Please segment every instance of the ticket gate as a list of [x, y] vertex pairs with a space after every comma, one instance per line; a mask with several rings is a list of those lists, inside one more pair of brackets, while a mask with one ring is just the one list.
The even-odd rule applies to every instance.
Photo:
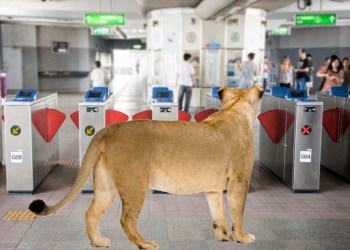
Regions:
[[152, 90], [152, 101], [151, 105], [152, 113], [152, 120], [169, 121], [177, 121], [178, 119], [178, 103], [174, 103], [173, 91], [168, 89], [167, 87], [154, 87]]
[[205, 109], [213, 109], [220, 110], [222, 106], [222, 104], [220, 98], [218, 94], [218, 89], [219, 91], [220, 87], [213, 87], [211, 92], [210, 93], [206, 93], [205, 100]]
[[[84, 101], [79, 103], [79, 110], [71, 114], [70, 116], [76, 126], [79, 130], [79, 156], [80, 166], [81, 166], [85, 153], [91, 141], [96, 133], [105, 127], [115, 123], [128, 120], [128, 116], [118, 111], [113, 110], [114, 106], [114, 96], [109, 94], [108, 88], [102, 87], [96, 87], [91, 90], [87, 91], [84, 98]], [[93, 176], [91, 175], [82, 190], [83, 193], [89, 193], [93, 192]]]
[[317, 93], [317, 100], [324, 102], [323, 124], [321, 161], [321, 165], [331, 170], [347, 180], [350, 181], [350, 129], [349, 130], [350, 122], [350, 104], [349, 91], [347, 87], [332, 87], [329, 93]]
[[315, 192], [319, 191], [320, 172], [321, 144], [323, 103], [315, 100], [307, 99], [306, 91], [302, 90], [295, 90], [289, 91], [287, 88], [273, 87], [270, 94], [264, 94], [261, 101], [261, 113], [258, 117], [261, 124], [260, 131], [260, 160], [263, 165], [277, 176], [295, 192]]
[[6, 174], [7, 190], [9, 193], [18, 192], [32, 193], [57, 163], [59, 159], [59, 139], [56, 133], [67, 116], [56, 110], [58, 106], [58, 101], [57, 94], [53, 94], [45, 97], [39, 98], [36, 90], [32, 89], [23, 89], [18, 91], [15, 97], [10, 101], [2, 103], [4, 110], [3, 122], [4, 128], [4, 155], [6, 167]]

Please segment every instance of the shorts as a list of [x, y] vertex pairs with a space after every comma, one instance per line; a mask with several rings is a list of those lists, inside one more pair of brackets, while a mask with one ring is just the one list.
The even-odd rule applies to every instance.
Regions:
[[312, 88], [313, 86], [313, 79], [314, 78], [310, 77], [310, 81], [306, 82], [306, 87], [308, 87]]

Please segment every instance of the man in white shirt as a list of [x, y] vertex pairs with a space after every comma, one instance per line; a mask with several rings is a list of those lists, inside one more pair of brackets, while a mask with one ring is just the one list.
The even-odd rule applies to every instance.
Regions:
[[95, 87], [104, 87], [106, 86], [106, 82], [105, 73], [103, 69], [101, 69], [101, 63], [100, 61], [96, 61], [95, 64], [96, 68], [91, 72], [91, 76], [92, 86]]
[[183, 59], [184, 57], [184, 61], [181, 62], [179, 66], [178, 75], [179, 89], [178, 102], [179, 106], [179, 110], [182, 110], [183, 102], [183, 98], [186, 93], [185, 107], [184, 110], [185, 112], [189, 112], [189, 108], [192, 94], [192, 89], [195, 85], [194, 75], [195, 73], [193, 65], [191, 63], [191, 54], [187, 53], [185, 53]]

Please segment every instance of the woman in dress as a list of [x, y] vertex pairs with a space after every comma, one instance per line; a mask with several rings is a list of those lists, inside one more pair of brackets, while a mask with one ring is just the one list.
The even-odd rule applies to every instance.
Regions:
[[279, 82], [281, 87], [285, 87], [290, 88], [293, 84], [293, 67], [290, 62], [290, 60], [288, 56], [286, 56], [283, 58], [283, 62], [280, 66], [280, 78]]
[[320, 92], [328, 92], [332, 86], [339, 86], [343, 84], [344, 77], [344, 73], [342, 64], [339, 57], [335, 55], [332, 56], [331, 57], [331, 61], [328, 68], [327, 72], [325, 73], [318, 72], [317, 75], [319, 77], [325, 77], [326, 79], [323, 87]]

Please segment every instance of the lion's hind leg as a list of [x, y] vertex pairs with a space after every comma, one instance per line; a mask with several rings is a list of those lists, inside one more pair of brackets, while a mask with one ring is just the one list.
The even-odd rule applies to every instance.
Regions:
[[255, 239], [254, 235], [243, 231], [243, 220], [245, 204], [247, 196], [249, 184], [249, 180], [243, 180], [240, 178], [230, 178], [228, 185], [228, 189], [227, 196], [229, 204], [232, 221], [233, 223], [231, 236], [232, 240], [236, 241], [240, 243], [252, 243]]
[[[143, 238], [138, 229], [137, 224], [138, 219], [144, 203], [144, 201], [148, 192], [148, 187], [149, 183], [145, 180], [147, 180], [147, 176], [142, 176], [139, 178], [135, 177], [135, 182], [131, 183], [132, 182], [122, 179], [120, 185], [120, 196], [122, 203], [122, 213], [120, 222], [125, 233], [128, 239], [136, 245], [141, 249], [154, 249], [160, 247], [157, 243], [153, 241], [147, 241]], [[138, 181], [144, 179], [144, 181]]]
[[92, 203], [90, 207], [86, 213], [86, 227], [89, 238], [92, 246], [97, 247], [107, 247], [111, 246], [111, 242], [108, 238], [103, 238], [100, 233], [99, 226], [100, 221], [105, 213], [112, 203], [117, 193], [114, 183], [111, 178], [104, 166], [101, 159], [100, 159], [94, 171], [94, 197]]
[[229, 237], [226, 218], [226, 214], [223, 201], [223, 196], [222, 192], [207, 192], [206, 195], [207, 200], [210, 210], [213, 222], [213, 226], [215, 235], [215, 239], [218, 241], [229, 241], [232, 239]]

